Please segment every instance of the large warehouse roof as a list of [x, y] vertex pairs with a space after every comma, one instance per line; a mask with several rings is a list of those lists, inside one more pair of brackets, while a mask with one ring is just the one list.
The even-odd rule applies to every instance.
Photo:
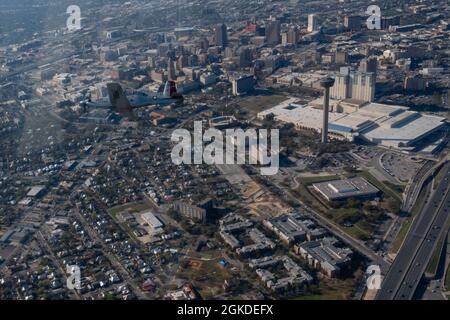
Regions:
[[408, 147], [418, 140], [438, 129], [444, 125], [444, 118], [440, 117], [425, 115], [420, 115], [411, 121], [401, 123], [399, 126], [394, 127], [384, 126], [382, 125], [371, 130], [363, 135], [369, 141], [391, 147]]
[[[276, 120], [294, 124], [298, 127], [318, 130], [320, 131], [322, 126], [323, 116], [323, 110], [304, 105], [296, 104], [296, 99], [288, 99], [280, 104], [268, 110], [259, 113], [258, 116], [261, 120], [265, 117], [270, 114], [274, 115]], [[330, 121], [334, 121], [346, 115], [343, 114], [330, 112], [329, 117]]]
[[353, 178], [344, 180], [331, 181], [313, 184], [313, 187], [324, 197], [329, 201], [345, 199], [355, 197], [361, 197], [374, 196], [380, 191], [366, 180], [360, 177]]
[[[350, 114], [329, 112], [330, 132], [338, 134], [346, 139], [353, 139], [353, 137], [358, 136], [370, 142], [393, 148], [411, 148], [413, 144], [442, 127], [445, 123], [445, 118], [429, 115], [422, 114], [413, 111], [409, 111], [406, 107], [391, 105], [387, 105], [376, 103], [368, 103]], [[291, 98], [272, 108], [258, 114], [260, 120], [269, 114], [273, 114], [276, 120], [292, 123], [298, 127], [312, 129], [320, 132], [322, 127], [323, 111], [319, 109], [309, 106], [297, 104], [295, 98]]]

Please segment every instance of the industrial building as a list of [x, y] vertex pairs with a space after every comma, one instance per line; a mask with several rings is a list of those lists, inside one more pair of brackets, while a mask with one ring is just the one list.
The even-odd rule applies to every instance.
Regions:
[[378, 189], [363, 178], [359, 177], [351, 178], [352, 179], [339, 180], [324, 182], [313, 184], [313, 188], [322, 196], [329, 201], [334, 201], [343, 200], [351, 198], [368, 198], [373, 197], [379, 194], [380, 190]]
[[445, 118], [436, 116], [420, 114], [419, 112], [408, 111], [408, 108], [374, 103], [371, 103], [364, 106], [357, 111], [335, 120], [332, 124], [333, 128], [336, 133], [350, 133], [354, 137], [359, 137], [369, 142], [391, 148], [407, 151], [414, 151], [416, 144], [437, 130], [445, 126]]
[[163, 232], [163, 229], [162, 229], [164, 225], [161, 221], [161, 220], [156, 217], [151, 211], [146, 211], [141, 214], [141, 216], [143, 220], [149, 227], [152, 234], [159, 234]]
[[0, 239], [0, 243], [9, 243], [15, 245], [23, 244], [25, 242], [29, 239], [31, 235], [35, 230], [30, 226], [19, 226], [14, 228], [13, 228], [6, 231]]
[[41, 185], [37, 186], [35, 186], [30, 189], [26, 196], [28, 197], [37, 198], [42, 196], [45, 191], [45, 186]]

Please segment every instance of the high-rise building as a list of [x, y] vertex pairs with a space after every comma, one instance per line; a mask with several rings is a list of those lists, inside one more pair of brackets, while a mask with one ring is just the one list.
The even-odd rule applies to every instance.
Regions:
[[188, 66], [188, 56], [183, 54], [178, 58], [176, 66], [178, 71], [181, 71], [183, 68]]
[[266, 39], [267, 43], [271, 45], [276, 45], [280, 44], [281, 40], [281, 24], [279, 20], [271, 20], [267, 23], [265, 31]]
[[188, 65], [191, 66], [197, 66], [199, 63], [199, 58], [198, 56], [194, 54], [195, 55], [190, 55], [188, 58]]
[[166, 57], [171, 50], [172, 50], [172, 44], [170, 43], [162, 43], [158, 45], [157, 51], [159, 56], [162, 57]]
[[253, 90], [254, 89], [255, 81], [253, 76], [249, 75], [247, 76], [243, 76], [238, 78], [232, 79], [232, 89], [233, 95], [238, 96], [249, 92]]
[[288, 41], [288, 36], [287, 32], [283, 32], [281, 35], [281, 42], [283, 46], [285, 46], [289, 44]]
[[244, 46], [238, 49], [238, 63], [240, 68], [244, 68], [250, 66], [252, 62], [252, 51], [250, 47]]
[[168, 62], [168, 66], [167, 70], [168, 74], [168, 79], [172, 81], [176, 80], [175, 66], [173, 60], [169, 58]]
[[182, 201], [178, 201], [174, 203], [173, 208], [184, 216], [194, 221], [199, 222], [206, 223], [208, 220], [210, 215], [213, 208], [213, 201], [211, 198], [207, 198], [202, 201], [196, 205], [186, 202]]
[[349, 75], [340, 73], [341, 74], [336, 75], [335, 78], [335, 83], [333, 87], [331, 87], [330, 96], [334, 99], [342, 100], [350, 97], [349, 90]]
[[209, 43], [208, 39], [204, 38], [203, 38], [199, 40], [199, 47], [204, 50], [207, 50], [209, 47]]
[[282, 33], [282, 43], [284, 46], [289, 45], [296, 45], [298, 42], [298, 32], [296, 28], [291, 28], [287, 31]]
[[297, 44], [299, 39], [298, 38], [298, 31], [296, 27], [289, 29], [287, 33], [287, 40], [289, 44]]
[[364, 101], [371, 102], [374, 100], [376, 79], [374, 73], [366, 72], [351, 72], [348, 74], [339, 74], [335, 76], [335, 84], [331, 89], [330, 94], [331, 98], [341, 100], [350, 98]]
[[220, 24], [215, 27], [215, 42], [216, 46], [220, 46], [220, 47], [224, 48], [228, 46], [228, 42], [227, 27], [225, 24]]
[[350, 74], [350, 86], [351, 98], [354, 99], [366, 101], [371, 102], [374, 100], [375, 94], [375, 81], [376, 83], [375, 75], [372, 73], [354, 72]]
[[225, 47], [224, 54], [225, 58], [226, 58], [230, 59], [234, 57], [234, 52], [233, 48], [229, 47], [227, 47], [226, 49]]
[[378, 61], [376, 57], [369, 57], [369, 58], [361, 60], [359, 68], [359, 71], [366, 73], [371, 72], [369, 73], [374, 73], [376, 76], [378, 65]]
[[347, 64], [348, 60], [348, 53], [345, 51], [337, 51], [335, 55], [335, 63], [339, 65], [343, 65]]
[[307, 30], [308, 32], [312, 32], [318, 30], [319, 26], [318, 19], [316, 15], [317, 14], [309, 14], [308, 17], [308, 25]]
[[404, 81], [404, 89], [407, 90], [420, 91], [425, 90], [426, 86], [426, 82], [424, 78], [420, 76], [407, 76]]
[[356, 15], [354, 16], [345, 16], [344, 20], [344, 24], [345, 28], [353, 31], [357, 31], [361, 29], [362, 21], [362, 20], [361, 16]]
[[400, 24], [400, 16], [396, 16], [384, 17], [385, 16], [381, 17], [381, 27], [384, 31], [385, 30], [389, 29], [389, 27], [394, 26], [396, 26]]
[[448, 108], [450, 108], [450, 89], [447, 89], [446, 93], [444, 97], [444, 106]]

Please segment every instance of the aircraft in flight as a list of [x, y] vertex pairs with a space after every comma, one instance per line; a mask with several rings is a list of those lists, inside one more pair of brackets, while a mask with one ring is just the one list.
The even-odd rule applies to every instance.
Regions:
[[121, 114], [131, 114], [133, 109], [136, 108], [153, 105], [165, 105], [173, 103], [178, 103], [183, 101], [183, 96], [176, 91], [175, 81], [167, 81], [164, 88], [163, 92], [157, 92], [149, 93], [138, 91], [128, 94], [125, 93], [119, 83], [108, 83], [107, 86], [108, 97], [94, 101], [89, 100], [82, 103], [82, 107], [99, 108], [111, 108], [112, 110]]

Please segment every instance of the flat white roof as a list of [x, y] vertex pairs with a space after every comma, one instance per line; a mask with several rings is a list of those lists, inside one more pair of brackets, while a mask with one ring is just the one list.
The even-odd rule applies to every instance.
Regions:
[[380, 123], [380, 126], [388, 128], [396, 127], [400, 127], [403, 124], [409, 121], [409, 122], [414, 120], [421, 116], [417, 112], [407, 111], [406, 111], [399, 114], [394, 117], [391, 117]]
[[[262, 118], [261, 119], [270, 114], [274, 114], [276, 120], [294, 124], [296, 126], [314, 129], [320, 129], [322, 126], [323, 117], [323, 113], [322, 109], [317, 109], [310, 106], [301, 105], [294, 103], [299, 99], [291, 98], [268, 110], [258, 113], [258, 118]], [[345, 114], [339, 113], [329, 112], [329, 122], [334, 121], [346, 115]]]
[[333, 183], [333, 182], [328, 183], [328, 187], [332, 189], [335, 193], [342, 193], [355, 192], [359, 190], [352, 184], [348, 181], [343, 180], [343, 181]]
[[369, 140], [376, 143], [380, 143], [383, 145], [391, 147], [398, 147], [405, 146], [431, 132], [441, 127], [444, 123], [445, 118], [434, 116], [424, 115], [420, 115], [414, 120], [403, 124], [396, 127], [382, 126], [377, 127], [365, 133], [364, 136]]
[[332, 123], [334, 124], [351, 128], [354, 130], [358, 130], [367, 125], [374, 122], [373, 120], [365, 116], [355, 113], [354, 113], [343, 116], [336, 121]]
[[348, 179], [324, 182], [313, 184], [313, 187], [324, 196], [327, 200], [336, 200], [343, 199], [351, 197], [356, 197], [373, 195], [377, 194], [379, 190], [365, 179], [360, 177], [356, 177]]
[[[387, 105], [376, 103], [370, 103], [349, 114], [330, 112], [329, 115], [330, 131], [342, 132], [345, 136], [350, 133], [359, 135], [372, 143], [380, 144], [389, 147], [400, 148], [409, 146], [418, 140], [440, 128], [445, 122], [445, 118], [436, 116], [421, 114], [417, 112], [411, 111], [406, 107], [391, 105]], [[320, 131], [322, 127], [323, 115], [322, 109], [318, 109], [308, 105], [301, 105], [297, 103], [298, 99], [294, 98], [289, 98], [273, 108], [258, 113], [258, 118], [262, 119], [269, 114], [273, 114], [276, 120], [294, 124], [299, 127], [314, 129]]]
[[358, 110], [358, 113], [381, 117], [386, 116], [392, 116], [403, 111], [409, 110], [408, 109], [408, 108], [400, 106], [390, 105], [381, 104], [377, 103], [370, 103], [366, 105], [365, 105]]
[[145, 222], [149, 224], [149, 226], [155, 229], [163, 227], [163, 223], [150, 211], [144, 211], [146, 212], [142, 213], [142, 218]]
[[39, 195], [39, 193], [45, 189], [45, 186], [41, 185], [37, 186], [33, 186], [27, 194], [28, 197], [37, 197], [35, 196]]

